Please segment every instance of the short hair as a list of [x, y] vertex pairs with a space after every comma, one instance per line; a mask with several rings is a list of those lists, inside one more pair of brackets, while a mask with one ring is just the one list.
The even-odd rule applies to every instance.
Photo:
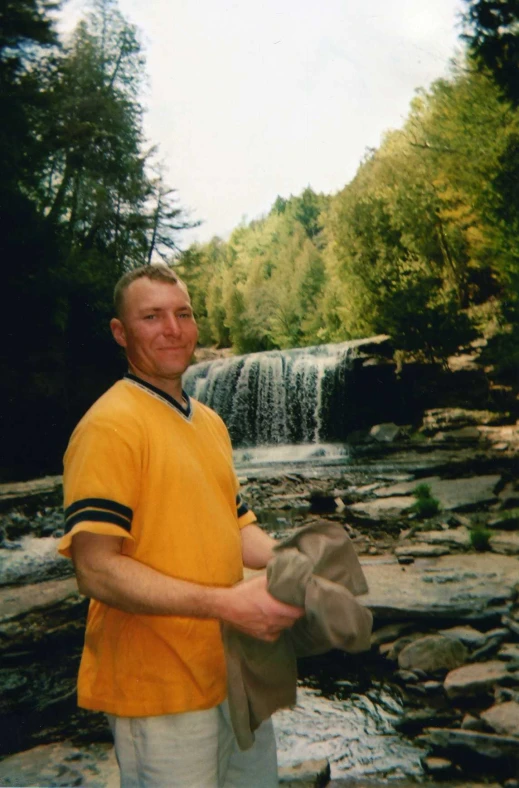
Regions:
[[114, 288], [113, 300], [115, 313], [117, 318], [121, 318], [123, 312], [124, 300], [124, 295], [129, 286], [135, 281], [142, 278], [147, 278], [153, 281], [160, 281], [171, 284], [180, 286], [187, 291], [186, 285], [182, 281], [171, 268], [163, 264], [148, 264], [130, 270], [120, 277]]

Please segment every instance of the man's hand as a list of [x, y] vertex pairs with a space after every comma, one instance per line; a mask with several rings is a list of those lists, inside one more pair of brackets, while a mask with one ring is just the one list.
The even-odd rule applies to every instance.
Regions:
[[239, 584], [231, 589], [222, 589], [222, 603], [218, 617], [244, 633], [264, 641], [273, 642], [278, 639], [282, 631], [292, 627], [296, 621], [304, 615], [304, 609], [286, 604], [275, 599], [267, 590], [267, 579], [265, 575], [261, 575]]

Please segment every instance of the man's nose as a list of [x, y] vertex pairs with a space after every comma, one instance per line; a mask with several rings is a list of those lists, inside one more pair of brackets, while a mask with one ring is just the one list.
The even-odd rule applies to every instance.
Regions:
[[181, 327], [179, 319], [176, 315], [171, 314], [166, 316], [164, 326], [164, 333], [170, 335], [179, 336], [181, 333]]

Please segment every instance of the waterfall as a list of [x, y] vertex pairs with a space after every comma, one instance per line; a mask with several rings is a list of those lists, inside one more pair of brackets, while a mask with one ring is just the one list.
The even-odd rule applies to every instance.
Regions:
[[323, 440], [342, 439], [346, 425], [350, 424], [347, 411], [347, 396], [348, 382], [357, 341], [306, 348], [263, 352], [199, 363], [189, 368], [183, 377], [183, 385], [188, 394], [214, 409], [226, 423], [235, 446], [249, 446], [319, 442]]

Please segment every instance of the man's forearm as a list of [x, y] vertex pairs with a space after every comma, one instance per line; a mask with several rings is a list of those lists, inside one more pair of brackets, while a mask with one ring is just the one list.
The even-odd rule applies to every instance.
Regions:
[[290, 627], [303, 614], [301, 610], [275, 600], [267, 591], [266, 578], [262, 576], [230, 588], [200, 585], [168, 576], [121, 553], [121, 539], [85, 533], [79, 533], [73, 537], [72, 551], [79, 588], [81, 592], [110, 606], [133, 614], [206, 618], [212, 618], [227, 622], [250, 635], [267, 640], [274, 640], [284, 628]]

